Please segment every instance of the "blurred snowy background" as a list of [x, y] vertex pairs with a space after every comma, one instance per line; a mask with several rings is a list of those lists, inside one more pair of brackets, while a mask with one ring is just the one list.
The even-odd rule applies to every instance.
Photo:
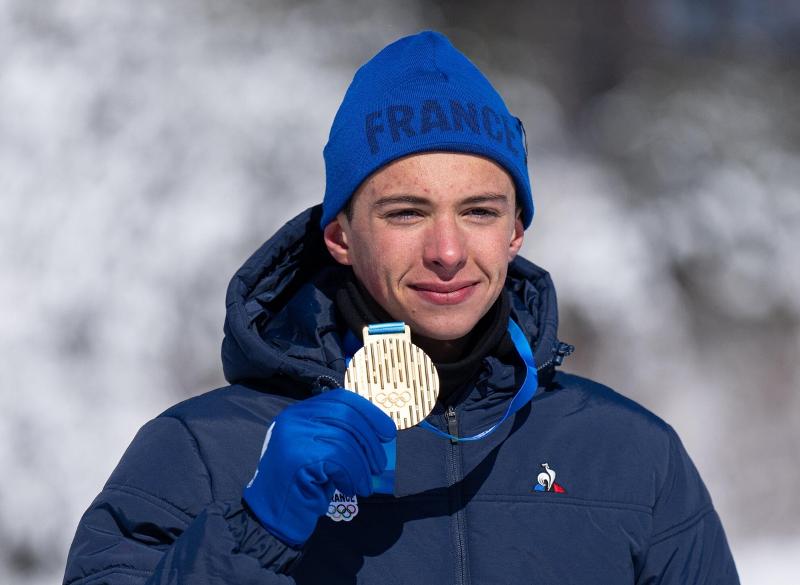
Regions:
[[139, 426], [176, 401], [223, 383], [219, 358], [226, 282], [249, 253], [284, 221], [322, 198], [324, 177], [321, 152], [335, 110], [356, 67], [391, 40], [427, 27], [442, 30], [485, 71], [526, 125], [537, 211], [523, 254], [551, 270], [561, 298], [562, 337], [579, 348], [565, 366], [616, 387], [668, 420], [680, 433], [713, 494], [745, 583], [794, 584], [800, 534], [800, 282], [800, 4], [791, 0], [624, 0], [490, 3], [462, 0], [427, 2], [202, 0], [111, 2], [100, 0], [0, 0], [0, 506], [0, 583], [54, 583], [60, 580], [68, 547], [80, 516], [102, 485]]

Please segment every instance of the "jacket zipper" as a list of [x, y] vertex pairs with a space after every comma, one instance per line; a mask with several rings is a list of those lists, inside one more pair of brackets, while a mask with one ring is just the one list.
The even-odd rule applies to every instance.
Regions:
[[[466, 514], [462, 502], [463, 498], [461, 483], [463, 476], [461, 462], [461, 454], [459, 450], [459, 441], [455, 438], [451, 438], [448, 450], [449, 459], [448, 474], [450, 497], [450, 504], [451, 514], [454, 519], [453, 535], [456, 547], [455, 570], [455, 585], [468, 585], [469, 581], [468, 569], [467, 550], [465, 539], [466, 531]], [[458, 425], [457, 416], [454, 408], [451, 404], [447, 409], [444, 416], [449, 434], [458, 437]]]
[[564, 358], [570, 355], [574, 352], [575, 348], [573, 345], [558, 341], [553, 357], [543, 364], [537, 367], [537, 371], [541, 371], [551, 366], [560, 366], [563, 362]]
[[450, 440], [451, 444], [458, 444], [458, 430], [455, 410], [451, 404], [445, 413], [445, 417], [447, 422], [447, 426], [448, 432], [451, 436]]

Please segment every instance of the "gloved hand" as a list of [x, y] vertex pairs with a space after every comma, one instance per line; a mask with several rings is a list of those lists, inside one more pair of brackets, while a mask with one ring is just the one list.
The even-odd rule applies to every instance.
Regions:
[[336, 489], [349, 496], [356, 495], [369, 496], [372, 492], [372, 476], [380, 474], [388, 464], [382, 444], [396, 438], [396, 427], [391, 418], [366, 399], [346, 389], [335, 389], [301, 401], [285, 408], [268, 429], [260, 462], [253, 478], [244, 490], [244, 499], [264, 527], [287, 544], [296, 546], [304, 544], [315, 528], [318, 518], [326, 513], [330, 501]]

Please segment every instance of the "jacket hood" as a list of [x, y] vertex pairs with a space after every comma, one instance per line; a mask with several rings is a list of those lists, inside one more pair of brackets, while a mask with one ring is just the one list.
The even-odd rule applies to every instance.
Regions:
[[[334, 299], [344, 268], [336, 263], [327, 251], [319, 224], [323, 208], [318, 205], [304, 211], [288, 222], [256, 251], [234, 275], [227, 289], [222, 361], [225, 377], [231, 384], [240, 383], [262, 387], [268, 382], [271, 391], [286, 391], [341, 385], [345, 369], [345, 360], [342, 339], [344, 328], [337, 317]], [[547, 271], [518, 256], [509, 267], [506, 288], [511, 294], [511, 315], [527, 335], [533, 349], [538, 369], [554, 363], [559, 346], [557, 338], [557, 306], [554, 286]]]

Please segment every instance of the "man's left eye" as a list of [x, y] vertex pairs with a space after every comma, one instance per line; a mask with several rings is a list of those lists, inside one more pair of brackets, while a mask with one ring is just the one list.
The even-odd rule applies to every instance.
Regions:
[[496, 210], [489, 208], [472, 208], [467, 211], [468, 214], [477, 217], [496, 217], [500, 215]]

